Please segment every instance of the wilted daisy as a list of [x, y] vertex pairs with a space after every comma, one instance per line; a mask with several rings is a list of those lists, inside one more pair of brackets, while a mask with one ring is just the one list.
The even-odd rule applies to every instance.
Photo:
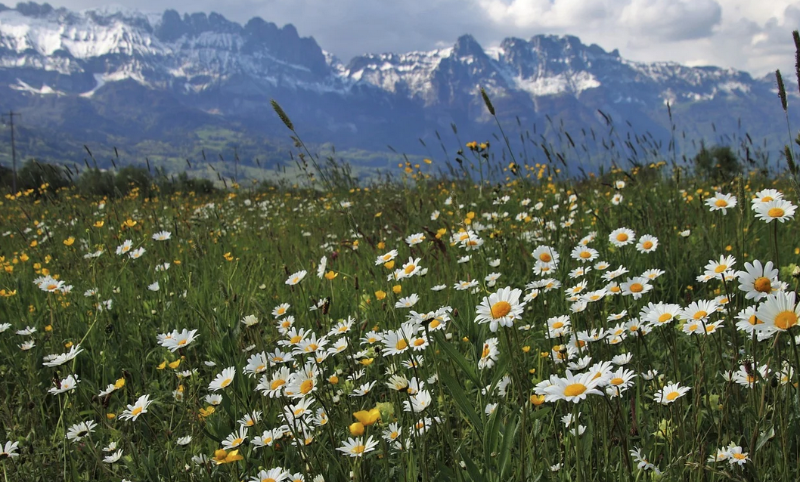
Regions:
[[44, 366], [53, 367], [59, 366], [75, 358], [79, 353], [83, 351], [80, 347], [80, 343], [75, 345], [73, 345], [67, 353], [56, 355], [48, 355], [44, 357]]
[[48, 392], [52, 394], [59, 394], [67, 392], [75, 389], [80, 381], [77, 375], [69, 375], [64, 379], [59, 382], [59, 386], [55, 387], [49, 389]]
[[654, 400], [658, 403], [665, 405], [672, 403], [690, 391], [691, 387], [681, 387], [679, 383], [670, 383], [665, 386], [654, 394]]
[[737, 198], [730, 194], [724, 194], [717, 191], [714, 196], [709, 198], [705, 200], [705, 203], [709, 208], [711, 212], [721, 210], [723, 214], [727, 214], [727, 209], [736, 206], [737, 202]]
[[482, 352], [478, 364], [479, 369], [491, 368], [496, 362], [498, 354], [498, 339], [494, 337], [486, 340], [483, 346]]
[[475, 318], [475, 323], [490, 323], [490, 330], [495, 333], [499, 326], [511, 327], [516, 319], [519, 319], [522, 315], [525, 303], [519, 301], [522, 291], [518, 289], [513, 289], [507, 287], [501, 289], [487, 297], [485, 297], [481, 303], [476, 309], [477, 314]]
[[248, 327], [254, 326], [254, 325], [258, 324], [260, 320], [254, 315], [246, 315], [241, 321], [241, 323]]
[[104, 457], [103, 460], [104, 463], [112, 464], [117, 462], [122, 457], [123, 451], [120, 449]]

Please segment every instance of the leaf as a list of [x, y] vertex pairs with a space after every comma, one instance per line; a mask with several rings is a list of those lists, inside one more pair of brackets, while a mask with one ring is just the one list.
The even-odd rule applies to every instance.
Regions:
[[475, 430], [480, 433], [483, 431], [483, 425], [479, 416], [473, 407], [473, 405], [467, 398], [466, 394], [458, 381], [446, 372], [441, 372], [440, 375], [441, 380], [446, 386], [450, 392], [457, 406], [470, 422]]
[[206, 435], [208, 437], [212, 440], [216, 442], [221, 444], [223, 439], [219, 437], [212, 434], [207, 428], [203, 428], [203, 431]]
[[775, 432], [774, 427], [770, 427], [769, 431], [761, 432], [759, 435], [756, 445], [755, 452], [762, 448], [767, 442], [775, 436]]
[[[498, 463], [500, 471], [500, 476], [501, 480], [508, 480], [506, 473], [508, 462], [515, 437], [519, 415], [515, 411], [504, 429], [503, 442], [498, 457]], [[523, 457], [525, 454], [521, 454]]]
[[443, 338], [441, 334], [437, 332], [435, 335], [437, 342], [437, 347], [442, 349], [451, 361], [453, 361], [462, 371], [465, 374], [471, 379], [476, 386], [480, 386], [480, 380], [475, 371], [475, 367], [465, 358], [448, 342]]
[[470, 457], [463, 457], [462, 459], [466, 466], [466, 470], [473, 482], [485, 482], [485, 479], [478, 468]]

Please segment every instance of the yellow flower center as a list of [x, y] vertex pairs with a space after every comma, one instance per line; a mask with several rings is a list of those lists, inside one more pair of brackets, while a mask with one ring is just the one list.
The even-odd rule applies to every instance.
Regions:
[[714, 324], [710, 325], [707, 325], [705, 329], [707, 333], [712, 333], [715, 331], [716, 327], [716, 325], [712, 325]]
[[578, 396], [582, 394], [587, 390], [586, 386], [580, 383], [575, 383], [566, 386], [564, 390], [564, 395], [569, 397], [573, 397]]
[[425, 342], [426, 341], [422, 338], [416, 338], [413, 343], [415, 347], [417, 347], [422, 346]]
[[399, 435], [400, 434], [396, 431], [393, 431], [389, 436], [389, 438], [393, 439], [393, 440], [397, 438]]
[[648, 240], [643, 243], [642, 246], [643, 249], [648, 250], [652, 248], [653, 246], [653, 242]]
[[619, 286], [614, 286], [610, 288], [610, 291], [614, 293], [618, 293], [620, 290]]
[[680, 393], [676, 391], [673, 391], [666, 395], [666, 399], [670, 401], [672, 401], [679, 397], [680, 395]]
[[591, 256], [591, 252], [587, 251], [581, 251], [579, 256], [584, 259], [590, 258]]
[[143, 412], [143, 408], [141, 407], [136, 407], [131, 411], [131, 415], [134, 416], [136, 416]]
[[786, 214], [785, 213], [784, 209], [776, 207], [769, 209], [768, 213], [767, 213], [769, 217], [774, 218], [778, 218], [782, 217]]
[[310, 379], [306, 379], [308, 380], [303, 381], [300, 386], [300, 392], [305, 395], [309, 393], [314, 387], [314, 382]]
[[764, 293], [771, 293], [772, 289], [772, 281], [768, 278], [763, 276], [758, 278], [754, 282], [754, 289], [759, 292]]
[[220, 386], [224, 388], [231, 384], [232, 380], [231, 378], [226, 378], [221, 382]]
[[559, 329], [563, 327], [564, 325], [564, 323], [560, 321], [554, 322], [552, 328], [555, 329]]
[[271, 390], [275, 390], [282, 386], [286, 383], [286, 381], [282, 379], [278, 379], [273, 381], [270, 386], [271, 388]]
[[624, 383], [624, 379], [619, 377], [614, 377], [610, 382], [611, 385], [616, 385], [614, 386], [620, 385]]
[[700, 325], [696, 324], [691, 324], [688, 329], [690, 332], [694, 332], [698, 327]]
[[756, 316], [757, 315], [751, 315], [748, 320], [749, 324], [754, 325], [763, 324], [763, 321], [759, 320]]
[[356, 454], [362, 454], [365, 450], [366, 447], [363, 445], [356, 445], [358, 446], [354, 446], [350, 451], [351, 453]]
[[695, 320], [699, 320], [704, 318], [708, 316], [708, 314], [707, 312], [702, 310], [698, 310], [693, 316], [693, 317]]
[[729, 204], [728, 203], [726, 200], [722, 199], [717, 199], [715, 203], [716, 206], [719, 207], [725, 207]]
[[512, 308], [510, 304], [506, 301], [498, 301], [492, 305], [490, 309], [492, 318], [497, 319], [505, 316], [510, 313]]
[[439, 319], [437, 318], [430, 322], [430, 328], [433, 329], [437, 328], [441, 323]]
[[275, 479], [273, 478], [264, 478], [263, 480], [262, 478], [260, 482], [275, 482]]
[[294, 335], [290, 340], [291, 345], [292, 344], [296, 344], [300, 342], [302, 339], [302, 337], [298, 335]]
[[490, 354], [490, 349], [489, 344], [484, 344], [484, 345], [481, 357], [483, 359], [487, 358]]
[[236, 438], [231, 442], [231, 446], [235, 446], [233, 447], [240, 445], [243, 441], [245, 439], [241, 438]]
[[747, 455], [746, 454], [738, 453], [734, 453], [730, 455], [739, 460], [746, 459], [747, 457]]
[[399, 350], [403, 350], [409, 346], [405, 340], [406, 339], [402, 339], [398, 340], [395, 346], [396, 350], [401, 351]]
[[182, 345], [181, 346], [186, 344], [187, 343], [187, 339], [180, 339], [182, 340], [178, 341], [178, 345]]
[[630, 285], [630, 291], [634, 293], [639, 293], [643, 291], [644, 287], [642, 284], [637, 282]]
[[719, 264], [714, 270], [714, 272], [718, 274], [723, 272], [728, 269], [728, 265], [724, 264]]
[[617, 241], [621, 242], [625, 242], [628, 241], [629, 237], [626, 233], [622, 232], [624, 233], [619, 233], [616, 237]]
[[796, 313], [792, 311], [783, 311], [776, 316], [774, 322], [776, 327], [782, 330], [786, 330], [797, 324], [798, 320], [798, 317]]
[[544, 252], [539, 255], [539, 259], [543, 262], [548, 263], [552, 261], [552, 257], [551, 256], [549, 253]]
[[413, 264], [408, 264], [404, 269], [405, 274], [407, 275], [413, 272], [416, 268], [417, 267]]
[[664, 313], [658, 317], [658, 322], [663, 323], [670, 321], [672, 318], [672, 314], [670, 313]]
[[775, 200], [770, 196], [763, 196], [765, 197], [761, 198], [761, 202], [765, 203]]

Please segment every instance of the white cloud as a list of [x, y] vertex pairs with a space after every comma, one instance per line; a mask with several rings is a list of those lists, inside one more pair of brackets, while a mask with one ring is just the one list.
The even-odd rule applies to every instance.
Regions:
[[[324, 49], [332, 52], [345, 61], [363, 52], [426, 50], [452, 45], [461, 34], [471, 33], [485, 47], [497, 45], [504, 38], [512, 36], [527, 38], [537, 34], [570, 34], [578, 36], [585, 43], [595, 43], [609, 51], [618, 48], [623, 57], [643, 61], [675, 61], [696, 64], [707, 63], [746, 70], [760, 77], [779, 68], [787, 73], [794, 70], [794, 48], [791, 37], [792, 29], [800, 27], [800, 0], [531, 0], [228, 0], [223, 3], [210, 0], [115, 0], [127, 6], [152, 11], [173, 8], [181, 12], [217, 11], [230, 19], [243, 22], [256, 15], [280, 25], [292, 22], [302, 36], [313, 36]], [[78, 9], [103, 6], [102, 0], [51, 0], [52, 5]]]
[[722, 7], [714, 0], [633, 0], [623, 9], [619, 22], [620, 27], [632, 33], [647, 37], [657, 41], [674, 41], [689, 40], [708, 37], [712, 34], [712, 28], [720, 23], [722, 14]]

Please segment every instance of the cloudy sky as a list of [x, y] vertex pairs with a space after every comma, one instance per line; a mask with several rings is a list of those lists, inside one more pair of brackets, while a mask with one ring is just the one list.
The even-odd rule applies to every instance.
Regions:
[[[579, 36], [584, 43], [595, 43], [610, 51], [617, 47], [624, 58], [645, 61], [676, 61], [692, 65], [715, 65], [740, 69], [762, 76], [779, 68], [786, 74], [793, 72], [794, 64], [791, 31], [800, 27], [800, 0], [224, 0], [115, 0], [118, 5], [151, 11], [173, 8], [180, 12], [217, 11], [232, 20], [243, 22], [256, 15], [282, 26], [292, 22], [303, 36], [313, 36], [322, 47], [345, 61], [363, 52], [399, 52], [451, 46], [458, 36], [469, 32], [485, 47], [496, 45], [505, 37], [513, 36], [527, 38], [537, 34], [570, 34]], [[96, 0], [50, 0], [51, 5], [76, 9], [95, 8], [109, 3]]]

